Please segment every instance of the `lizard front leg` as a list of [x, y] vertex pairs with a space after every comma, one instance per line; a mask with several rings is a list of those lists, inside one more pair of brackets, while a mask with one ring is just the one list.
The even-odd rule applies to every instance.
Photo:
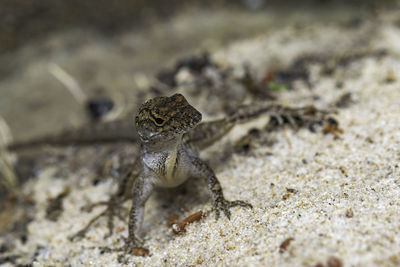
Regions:
[[229, 220], [231, 214], [229, 209], [232, 207], [239, 206], [243, 207], [252, 208], [252, 205], [244, 201], [240, 200], [230, 201], [225, 199], [222, 188], [214, 172], [209, 165], [200, 159], [192, 156], [191, 161], [194, 167], [194, 175], [203, 178], [207, 180], [208, 187], [212, 195], [213, 201], [213, 209], [216, 213], [216, 218], [218, 219], [221, 211], [226, 215]]
[[150, 196], [154, 189], [154, 183], [153, 185], [152, 180], [144, 175], [141, 175], [135, 182], [133, 187], [132, 198], [132, 206], [130, 211], [129, 216], [128, 230], [129, 234], [125, 244], [125, 251], [129, 253], [135, 248], [141, 247], [142, 243], [136, 236], [136, 231], [138, 231], [141, 226], [143, 221], [145, 204]]

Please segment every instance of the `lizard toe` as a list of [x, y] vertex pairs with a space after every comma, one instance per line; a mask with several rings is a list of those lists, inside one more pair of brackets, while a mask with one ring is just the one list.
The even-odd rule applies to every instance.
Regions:
[[230, 207], [240, 206], [243, 207], [252, 209], [254, 207], [251, 204], [241, 200], [236, 200], [231, 202], [230, 203]]
[[214, 205], [213, 210], [215, 210], [217, 220], [220, 216], [220, 211], [224, 211], [223, 212], [228, 219], [230, 219], [231, 215], [231, 213], [229, 209], [232, 207], [238, 206], [248, 208], [253, 208], [251, 204], [241, 200], [230, 201], [223, 199], [218, 199], [220, 200], [216, 200]]

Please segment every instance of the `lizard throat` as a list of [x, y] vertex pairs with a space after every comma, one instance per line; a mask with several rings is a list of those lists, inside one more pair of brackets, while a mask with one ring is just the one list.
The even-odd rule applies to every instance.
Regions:
[[177, 138], [175, 138], [166, 142], [148, 143], [142, 143], [142, 158], [146, 166], [157, 176], [156, 182], [157, 186], [164, 187], [175, 187], [184, 182], [187, 178], [184, 172], [180, 166], [181, 164], [181, 158], [180, 147], [182, 140], [182, 134]]

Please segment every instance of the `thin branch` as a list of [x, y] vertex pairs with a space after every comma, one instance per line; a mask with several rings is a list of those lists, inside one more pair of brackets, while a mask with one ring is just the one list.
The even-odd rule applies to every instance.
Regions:
[[76, 80], [69, 74], [58, 65], [54, 63], [49, 63], [48, 68], [49, 72], [58, 80], [60, 81], [71, 94], [78, 103], [83, 104], [86, 102], [87, 98], [86, 94], [83, 91]]

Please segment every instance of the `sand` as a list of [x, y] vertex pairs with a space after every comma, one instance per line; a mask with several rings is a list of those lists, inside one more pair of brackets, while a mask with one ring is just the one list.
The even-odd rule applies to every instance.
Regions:
[[[183, 218], [199, 210], [208, 210], [210, 206], [204, 184], [193, 186], [190, 194], [177, 194], [175, 201], [152, 197], [147, 204], [144, 228], [146, 246], [150, 251], [150, 257], [127, 257], [128, 265], [139, 266], [312, 266], [319, 264], [328, 266], [400, 266], [400, 31], [389, 15], [383, 15], [373, 23], [368, 21], [358, 28], [346, 28], [339, 24], [313, 24], [298, 28], [290, 25], [261, 36], [233, 43], [211, 54], [216, 61], [231, 66], [240, 73], [245, 62], [261, 76], [271, 66], [287, 66], [299, 55], [310, 53], [326, 53], [333, 54], [337, 51], [363, 49], [369, 51], [386, 49], [386, 55], [379, 57], [365, 55], [343, 66], [337, 66], [331, 75], [322, 74], [323, 62], [315, 63], [310, 67], [313, 85], [312, 91], [302, 82], [294, 83], [294, 89], [280, 93], [279, 102], [294, 106], [302, 106], [312, 103], [320, 108], [332, 109], [332, 103], [345, 93], [351, 93], [353, 101], [347, 108], [340, 108], [335, 116], [344, 132], [336, 138], [331, 134], [313, 133], [306, 129], [297, 130], [287, 129], [273, 134], [274, 145], [270, 146], [259, 144], [247, 154], [235, 154], [216, 169], [227, 199], [241, 199], [252, 203], [253, 210], [233, 208], [230, 221], [225, 216], [216, 221], [213, 214], [188, 226], [184, 233], [176, 236], [166, 224], [168, 217], [175, 212]], [[37, 251], [33, 266], [123, 266], [117, 259], [118, 253], [102, 253], [101, 246], [117, 247], [122, 244], [121, 237], [128, 235], [126, 222], [117, 221], [118, 232], [107, 238], [106, 220], [102, 220], [92, 228], [84, 239], [71, 243], [67, 237], [79, 230], [94, 216], [101, 211], [101, 207], [87, 213], [80, 211], [80, 207], [92, 202], [106, 200], [115, 184], [110, 180], [92, 187], [87, 176], [79, 174], [58, 180], [55, 166], [42, 171], [38, 178], [26, 184], [32, 191], [37, 211], [36, 218], [28, 226], [29, 235], [26, 244], [17, 243], [16, 252], [29, 255]], [[73, 192], [64, 199], [64, 211], [56, 223], [45, 219], [46, 198], [55, 196], [68, 185], [74, 185]], [[223, 144], [234, 142], [248, 125], [236, 127]], [[218, 157], [217, 153], [223, 145], [217, 146], [203, 155], [208, 161]], [[281, 244], [288, 239], [286, 246]]]

